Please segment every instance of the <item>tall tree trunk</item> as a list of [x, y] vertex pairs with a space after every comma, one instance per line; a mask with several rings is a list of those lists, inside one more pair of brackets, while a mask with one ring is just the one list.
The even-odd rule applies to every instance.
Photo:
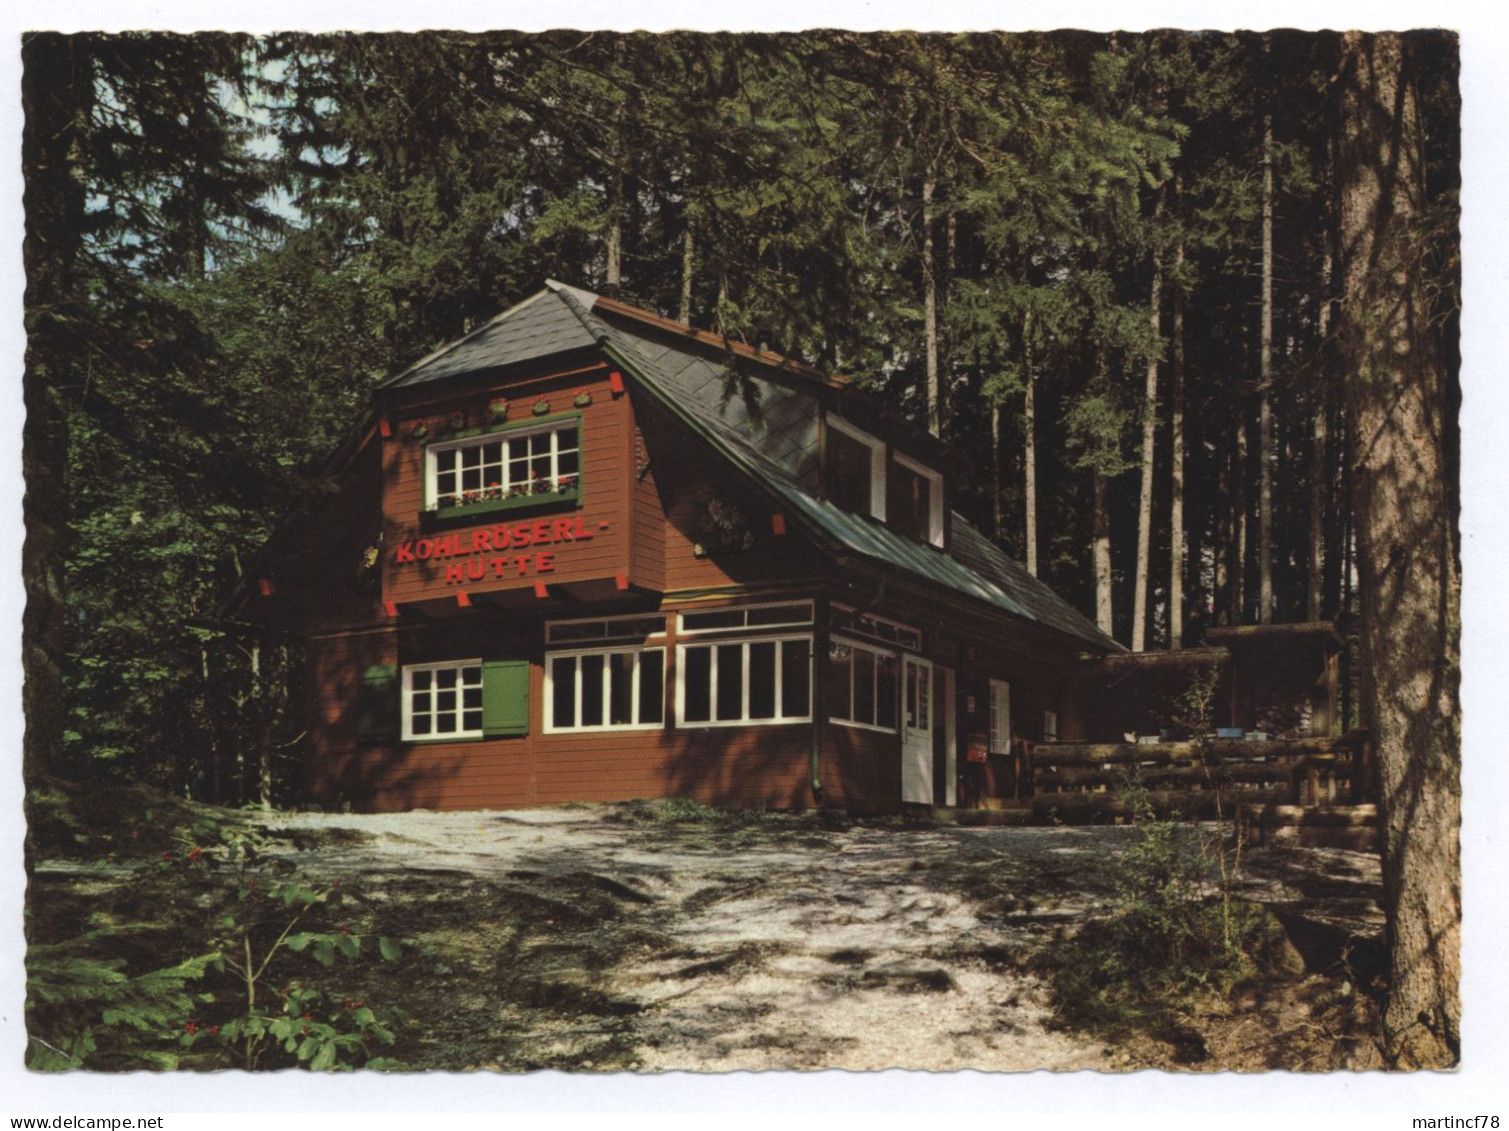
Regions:
[[1184, 602], [1184, 577], [1186, 565], [1186, 540], [1184, 506], [1185, 457], [1184, 414], [1184, 316], [1185, 296], [1182, 284], [1177, 280], [1185, 258], [1182, 238], [1175, 249], [1175, 288], [1171, 330], [1171, 361], [1170, 384], [1171, 418], [1171, 473], [1169, 625], [1169, 648], [1176, 651], [1182, 647], [1185, 615]]
[[[1143, 416], [1143, 437], [1141, 479], [1140, 487], [1131, 648], [1134, 652], [1144, 651], [1146, 645], [1147, 603], [1149, 586], [1153, 488], [1157, 410], [1158, 359], [1156, 353], [1149, 357], [1146, 369]], [[1155, 261], [1150, 290], [1150, 318], [1153, 335], [1157, 337], [1160, 327], [1162, 271], [1161, 264]]]
[[1447, 373], [1430, 324], [1424, 269], [1410, 231], [1425, 203], [1423, 139], [1415, 92], [1405, 69], [1405, 43], [1397, 33], [1345, 33], [1342, 38], [1338, 179], [1343, 299], [1339, 314], [1351, 435], [1365, 713], [1376, 746], [1381, 790], [1384, 899], [1390, 958], [1390, 986], [1384, 1021], [1387, 1054], [1400, 1067], [1446, 1068], [1459, 1058], [1460, 898], [1459, 572], [1454, 549], [1446, 453]]
[[1326, 510], [1326, 489], [1329, 472], [1328, 452], [1329, 366], [1330, 347], [1328, 342], [1333, 268], [1333, 255], [1328, 243], [1322, 262], [1321, 297], [1317, 314], [1317, 369], [1313, 399], [1313, 425], [1310, 468], [1310, 488], [1308, 537], [1309, 545], [1307, 588], [1307, 620], [1314, 622], [1323, 617]]
[[66, 708], [62, 673], [66, 643], [66, 620], [64, 560], [68, 502], [67, 483], [68, 423], [64, 395], [78, 352], [78, 335], [72, 325], [83, 303], [77, 284], [82, 245], [90, 119], [93, 95], [87, 37], [36, 32], [23, 38], [23, 168], [26, 179], [24, 257], [26, 276], [24, 320], [27, 333], [23, 394], [25, 410], [21, 457], [24, 480], [23, 515], [26, 533], [20, 560], [27, 603], [22, 614], [23, 706], [25, 725], [22, 747], [23, 775], [28, 782], [63, 769]]
[[991, 486], [993, 533], [998, 542], [1004, 535], [1005, 530], [1004, 509], [1004, 500], [1002, 486], [1003, 473], [1001, 443], [1001, 430], [1002, 404], [996, 400], [990, 406], [991, 436]]
[[1276, 460], [1272, 406], [1273, 300], [1273, 204], [1274, 192], [1272, 158], [1273, 136], [1271, 112], [1264, 117], [1262, 164], [1262, 258], [1260, 348], [1259, 470], [1258, 559], [1259, 585], [1258, 616], [1261, 624], [1272, 624], [1274, 606], [1273, 581], [1273, 472]]
[[1244, 411], [1237, 421], [1232, 475], [1230, 481], [1230, 504], [1232, 516], [1232, 539], [1229, 575], [1230, 624], [1243, 623], [1246, 613], [1247, 557], [1249, 523], [1247, 511], [1246, 478], [1249, 464], [1247, 424]]
[[679, 314], [680, 322], [690, 325], [691, 321], [695, 254], [695, 234], [690, 217], [687, 217], [683, 241], [682, 264], [682, 279]]
[[933, 227], [933, 203], [937, 179], [930, 168], [923, 181], [921, 218], [922, 234], [921, 264], [923, 277], [925, 369], [928, 430], [935, 436], [940, 435], [943, 421], [939, 366], [938, 321], [937, 310], [937, 276], [934, 250]]
[[1024, 535], [1026, 568], [1033, 577], [1038, 575], [1037, 465], [1035, 432], [1036, 424], [1036, 404], [1033, 350], [1030, 337], [1031, 329], [1031, 312], [1024, 316], [1023, 332], [1024, 384], [1023, 430], [1024, 436]]
[[1106, 479], [1098, 465], [1093, 470], [1093, 517], [1092, 552], [1096, 599], [1096, 624], [1106, 635], [1114, 635], [1109, 516], [1106, 497]]

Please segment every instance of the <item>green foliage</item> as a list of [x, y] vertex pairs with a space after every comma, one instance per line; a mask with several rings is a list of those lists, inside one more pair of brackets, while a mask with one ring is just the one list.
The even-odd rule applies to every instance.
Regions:
[[61, 1071], [79, 1068], [115, 1070], [135, 1068], [174, 1069], [181, 1063], [171, 1038], [183, 1019], [213, 996], [192, 990], [188, 983], [200, 981], [217, 956], [204, 954], [170, 966], [129, 975], [124, 958], [100, 959], [97, 955], [110, 947], [116, 932], [96, 930], [64, 943], [30, 946], [26, 955], [27, 993], [25, 1008], [30, 1041], [26, 1052], [26, 1066], [37, 1071]]
[[1271, 970], [1272, 957], [1282, 949], [1282, 929], [1268, 911], [1231, 897], [1230, 875], [1214, 858], [1225, 848], [1212, 840], [1215, 835], [1176, 821], [1154, 819], [1145, 791], [1134, 784], [1126, 790], [1135, 814], [1134, 838], [1111, 865], [1115, 897], [1110, 913], [1088, 921], [1056, 958], [1052, 979], [1056, 1015], [1063, 1023], [1111, 1040], [1124, 1040], [1141, 1031], [1167, 1040], [1176, 1037], [1184, 1019], [1204, 1005], [1225, 999], [1239, 985]]
[[[270, 842], [264, 830], [202, 811], [166, 830], [164, 851], [135, 825], [107, 866], [127, 855], [135, 862], [133, 883], [151, 922], [110, 922], [65, 943], [34, 942], [27, 955], [28, 1065], [38, 1070], [207, 1067], [235, 1064], [247, 1070], [298, 1066], [314, 1071], [404, 1067], [390, 1055], [404, 1012], [375, 1006], [349, 990], [336, 991], [365, 960], [397, 961], [405, 949], [399, 940], [353, 928], [340, 881], [321, 887], [299, 877], [285, 857], [269, 853]], [[161, 969], [149, 965], [165, 951], [192, 954]]]

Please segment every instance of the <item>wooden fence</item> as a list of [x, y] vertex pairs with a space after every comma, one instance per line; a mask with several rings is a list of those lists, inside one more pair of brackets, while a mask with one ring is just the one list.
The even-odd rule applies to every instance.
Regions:
[[1371, 746], [1366, 732], [1356, 731], [1340, 737], [1259, 742], [1210, 738], [1145, 745], [1131, 744], [1044, 743], [1026, 744], [1017, 752], [1019, 800], [1030, 801], [1035, 819], [1082, 823], [1132, 817], [1138, 795], [1158, 814], [1193, 819], [1233, 818], [1241, 805], [1259, 804], [1322, 807], [1363, 803], [1373, 799], [1374, 777]]

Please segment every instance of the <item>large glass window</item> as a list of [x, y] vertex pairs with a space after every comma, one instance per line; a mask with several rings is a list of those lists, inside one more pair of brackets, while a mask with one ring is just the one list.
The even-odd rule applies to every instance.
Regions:
[[805, 721], [811, 718], [811, 637], [777, 637], [680, 645], [678, 649], [679, 695], [679, 722], [683, 725], [725, 725]]
[[834, 637], [829, 646], [829, 686], [831, 690], [829, 713], [834, 720], [860, 726], [895, 732], [898, 721], [898, 681], [899, 663], [896, 654]]
[[651, 728], [664, 725], [664, 648], [600, 650], [546, 654], [546, 699], [548, 706], [547, 731]]
[[431, 508], [443, 508], [481, 500], [565, 491], [577, 486], [580, 468], [579, 430], [575, 420], [565, 423], [511, 431], [430, 445], [426, 450], [428, 485], [427, 496]]
[[405, 740], [442, 737], [469, 738], [481, 737], [483, 732], [483, 676], [481, 660], [406, 666], [403, 670], [402, 735]]

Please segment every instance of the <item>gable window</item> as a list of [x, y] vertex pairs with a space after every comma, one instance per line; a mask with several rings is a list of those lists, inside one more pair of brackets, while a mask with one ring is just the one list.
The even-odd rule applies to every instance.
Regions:
[[1043, 714], [1043, 742], [1057, 742], [1059, 737], [1058, 716], [1057, 712], [1050, 710], [1045, 710]]
[[755, 639], [678, 645], [678, 724], [717, 726], [811, 721], [811, 636], [793, 637], [764, 637]]
[[481, 660], [405, 666], [403, 673], [403, 739], [446, 737], [457, 738], [483, 737], [483, 676]]
[[893, 464], [891, 498], [891, 525], [900, 532], [919, 541], [941, 547], [944, 541], [943, 510], [943, 480], [941, 474], [898, 454]]
[[827, 498], [837, 505], [851, 511], [885, 520], [887, 505], [885, 482], [885, 446], [883, 442], [834, 416], [828, 416], [825, 443], [824, 491]]
[[527, 427], [429, 445], [426, 449], [426, 497], [428, 509], [435, 510], [484, 501], [554, 493], [564, 494], [576, 491], [580, 469], [579, 422], [574, 417], [568, 421]]
[[898, 722], [898, 685], [899, 662], [896, 654], [864, 644], [834, 637], [829, 647], [830, 713], [834, 720], [860, 727], [876, 729], [895, 733]]
[[990, 749], [994, 753], [1008, 753], [1010, 749], [1011, 730], [1010, 713], [1010, 688], [1008, 683], [992, 678], [989, 682]]
[[553, 652], [546, 656], [546, 701], [550, 706], [545, 731], [595, 731], [656, 728], [664, 724], [665, 674], [665, 652], [664, 648], [595, 649], [569, 653]]

